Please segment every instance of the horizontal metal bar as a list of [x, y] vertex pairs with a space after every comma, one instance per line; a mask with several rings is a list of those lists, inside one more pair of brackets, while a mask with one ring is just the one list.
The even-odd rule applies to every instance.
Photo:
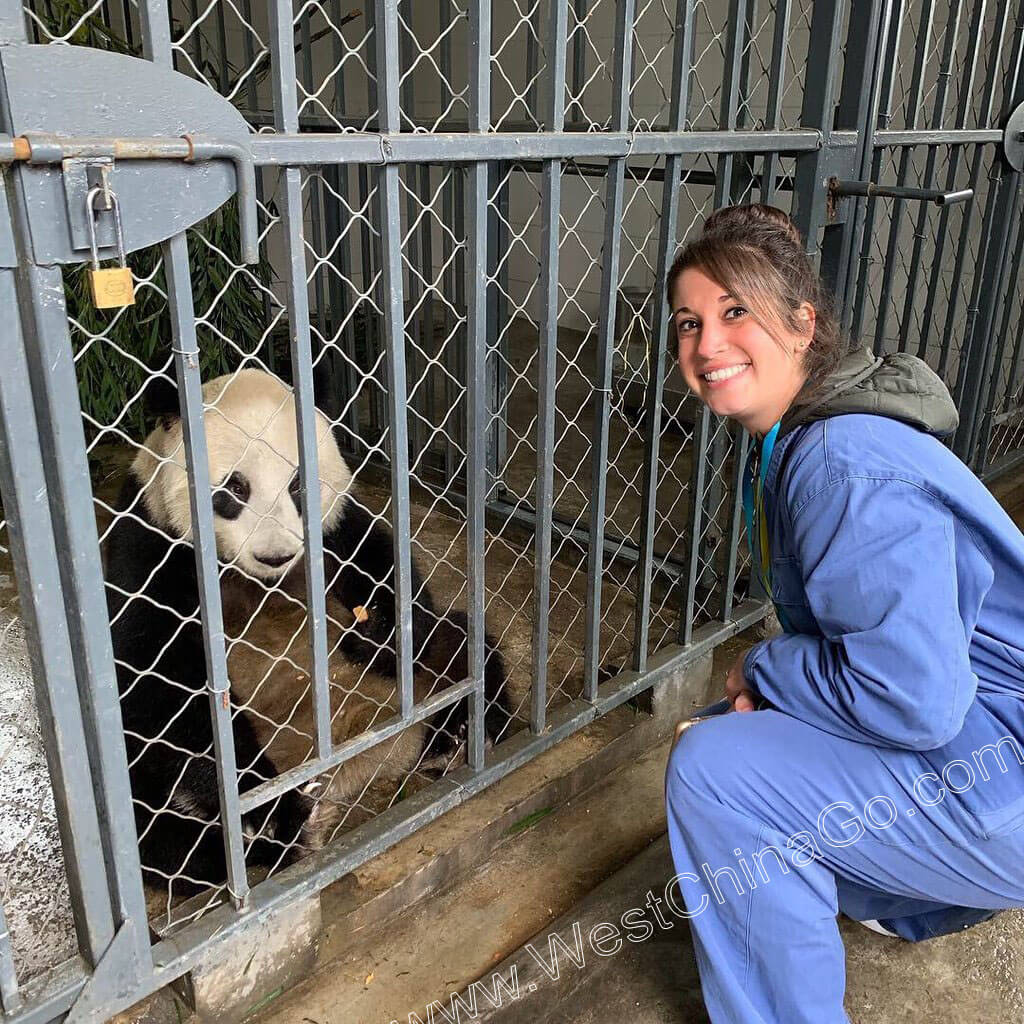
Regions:
[[496, 758], [486, 769], [475, 772], [465, 765], [428, 788], [405, 799], [327, 847], [254, 887], [247, 912], [243, 916], [224, 904], [152, 948], [157, 982], [166, 985], [204, 960], [235, 929], [325, 888], [449, 809], [454, 808], [597, 719], [675, 673], [685, 669], [721, 643], [762, 620], [768, 609], [767, 603], [746, 600], [728, 622], [710, 622], [695, 632], [693, 643], [685, 647], [671, 646], [650, 659], [647, 673], [626, 671], [601, 685], [595, 702], [575, 700], [552, 710], [546, 731], [538, 736], [524, 730], [496, 748]]
[[769, 132], [729, 131], [642, 133], [616, 132], [589, 133], [567, 132], [523, 133], [400, 133], [385, 135], [362, 133], [315, 133], [254, 135], [250, 142], [257, 165], [311, 165], [341, 163], [367, 163], [452, 162], [530, 158], [548, 159], [586, 157], [607, 157], [672, 153], [771, 152], [791, 153], [819, 149], [821, 142], [817, 131], [794, 130]]
[[973, 199], [974, 189], [964, 189], [955, 191], [899, 186], [884, 186], [868, 181], [834, 180], [829, 189], [832, 194], [842, 196], [883, 197], [901, 199], [912, 199], [933, 202], [937, 205], [948, 205]]
[[416, 706], [406, 719], [398, 716], [382, 726], [366, 731], [336, 747], [328, 756], [296, 767], [245, 792], [240, 799], [242, 814], [246, 814], [288, 791], [313, 779], [334, 767], [404, 731], [474, 692], [474, 681], [468, 678]]

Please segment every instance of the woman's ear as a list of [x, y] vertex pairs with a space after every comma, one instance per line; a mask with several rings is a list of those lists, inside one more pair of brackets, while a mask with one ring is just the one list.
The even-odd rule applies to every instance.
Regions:
[[809, 345], [814, 336], [815, 325], [816, 321], [816, 312], [814, 308], [810, 303], [805, 301], [796, 311], [796, 315], [801, 324], [803, 333], [807, 339], [807, 344]]

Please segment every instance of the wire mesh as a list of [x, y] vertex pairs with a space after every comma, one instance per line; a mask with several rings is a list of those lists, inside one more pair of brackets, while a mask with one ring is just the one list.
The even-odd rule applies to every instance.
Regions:
[[[467, 767], [465, 714], [423, 710], [462, 682], [467, 602], [467, 438], [466, 154], [453, 147], [434, 162], [381, 167], [347, 163], [259, 168], [260, 262], [240, 265], [234, 205], [188, 231], [187, 265], [202, 382], [226, 379], [205, 401], [208, 424], [219, 415], [246, 438], [211, 483], [220, 492], [254, 451], [289, 468], [273, 500], [286, 500], [301, 459], [295, 430], [253, 426], [223, 397], [255, 371], [279, 383], [265, 421], [293, 422], [294, 337], [308, 327], [315, 403], [352, 476], [345, 499], [360, 532], [343, 555], [325, 557], [328, 757], [319, 748], [315, 640], [302, 581], [248, 579], [242, 557], [222, 554], [216, 582], [224, 614], [223, 654], [229, 675], [249, 881], [256, 883]], [[739, 434], [713, 417], [707, 429], [677, 370], [667, 367], [654, 464], [653, 566], [645, 565], [646, 400], [665, 340], [652, 336], [666, 172], [681, 165], [675, 235], [667, 243], [669, 261], [719, 203], [766, 199], [793, 213], [796, 157], [780, 152], [625, 156], [622, 214], [611, 235], [606, 227], [610, 159], [585, 154], [569, 158], [496, 160], [488, 164], [485, 607], [488, 641], [504, 660], [497, 748], [531, 720], [537, 569], [549, 575], [545, 708], [557, 709], [585, 691], [590, 517], [596, 474], [606, 486], [596, 659], [602, 678], [678, 643], [683, 629], [719, 621], [750, 595], [750, 559], [738, 514]], [[80, 271], [66, 274], [69, 327], [79, 385], [99, 538], [106, 552], [126, 524], [167, 546], [139, 587], [125, 589], [108, 576], [112, 628], [133, 612], [169, 621], [166, 649], [209, 624], [198, 596], [174, 608], [147, 593], [151, 583], [191, 546], [143, 500], [118, 498], [134, 464], [153, 488], [184, 454], [147, 443], [167, 417], [150, 405], [157, 387], [176, 385], [167, 248], [131, 254], [138, 302], [133, 310], [99, 316], [86, 305]], [[697, 130], [799, 129], [805, 94], [844, 74], [845, 47], [824, 67], [807, 62], [815, 3], [636, 0], [624, 122], [631, 137], [670, 126], [679, 15], [689, 12], [695, 30], [682, 125]], [[878, 183], [976, 190], [973, 203], [940, 208], [877, 198], [864, 256], [863, 327], [880, 351], [914, 351], [955, 385], [964, 367], [965, 332], [983, 259], [978, 230], [994, 180], [995, 145], [953, 142], [878, 151]], [[393, 20], [398, 109], [388, 107], [385, 74], [378, 75], [377, 4], [352, 9], [336, 0], [300, 0], [287, 6], [300, 132], [374, 132], [384, 109], [404, 134], [462, 132], [470, 119], [469, 0], [401, 1]], [[551, 89], [564, 90], [565, 129], [583, 138], [614, 127], [617, 5], [610, 0], [566, 0], [565, 81], [549, 81], [551, 0], [514, 0], [492, 7], [488, 122], [493, 133], [550, 133]], [[1012, 21], [998, 5], [965, 12], [956, 25], [926, 0], [900, 6], [904, 42], [881, 127], [987, 127], [1005, 103], [1014, 58]], [[148, 911], [158, 932], [182, 927], [230, 898], [223, 871], [197, 871], [192, 858], [223, 846], [220, 808], [197, 805], [185, 776], [198, 766], [215, 783], [218, 760], [211, 740], [198, 750], [181, 740], [174, 717], [125, 729], [133, 784], [153, 763], [166, 762], [157, 797], [134, 788], [136, 823], [144, 852], [170, 827], [191, 835], [173, 862], [146, 865]], [[274, 133], [274, 31], [269, 6], [245, 0], [175, 0], [168, 10], [174, 66], [235, 103], [254, 132]], [[412, 718], [405, 721], [394, 658], [399, 622], [369, 633], [360, 614], [395, 606], [394, 578], [377, 579], [358, 607], [339, 599], [350, 569], [393, 532], [408, 541], [413, 566], [412, 629], [459, 639], [416, 669]], [[141, 51], [136, 7], [78, 0], [60, 9], [31, 0], [27, 18], [35, 41]], [[1019, 328], [997, 358], [988, 463], [1024, 449], [1024, 377]], [[543, 401], [545, 173], [558, 175], [553, 444], [537, 451]], [[146, 665], [119, 656], [124, 708], [157, 684], [188, 708], [208, 700], [205, 677], [189, 686], [162, 669], [163, 650]], [[595, 385], [608, 243], [617, 244], [610, 395]], [[538, 471], [550, 466], [553, 482], [551, 564], [537, 567]], [[608, 400], [608, 461], [593, 463], [594, 422]], [[1023, 320], [1019, 283], [1009, 279], [997, 323]], [[643, 653], [635, 647], [646, 572], [652, 575]], [[16, 619], [2, 620], [5, 570], [0, 561], [0, 650], [17, 633]], [[408, 462], [409, 507], [395, 497], [391, 470]], [[278, 831], [297, 800], [307, 815], [300, 833]], [[56, 922], [68, 897], [54, 888], [44, 916]], [[34, 825], [12, 848], [20, 857], [44, 830]], [[396, 441], [395, 408], [404, 416], [409, 450]], [[321, 469], [320, 488], [337, 502], [337, 481]], [[39, 802], [20, 814], [37, 822], [50, 812]], [[241, 722], [256, 736], [252, 747], [238, 743]], [[397, 206], [382, 182], [397, 171]], [[991, 54], [989, 76], [975, 66], [977, 53]], [[402, 395], [390, 381], [400, 351]], [[280, 511], [262, 517], [287, 533]], [[11, 884], [0, 896], [11, 915]]]

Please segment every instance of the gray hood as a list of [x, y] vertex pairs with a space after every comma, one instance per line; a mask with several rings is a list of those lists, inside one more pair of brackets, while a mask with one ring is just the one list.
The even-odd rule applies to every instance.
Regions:
[[941, 378], [921, 359], [907, 353], [894, 353], [876, 357], [868, 346], [863, 346], [846, 355], [826, 380], [824, 388], [810, 404], [792, 405], [782, 417], [778, 438], [798, 426], [837, 415], [853, 413], [869, 413], [897, 419], [938, 436], [951, 434], [958, 426], [958, 413], [950, 393]]

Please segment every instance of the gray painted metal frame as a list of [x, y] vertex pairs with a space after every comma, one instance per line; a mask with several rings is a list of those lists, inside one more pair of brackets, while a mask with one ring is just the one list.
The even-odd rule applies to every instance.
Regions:
[[[292, 373], [295, 389], [316, 730], [314, 758], [242, 794], [233, 748], [189, 258], [183, 234], [165, 242], [175, 370], [182, 406], [221, 811], [232, 898], [165, 941], [149, 943], [83, 434], [59, 270], [34, 265], [17, 169], [7, 176], [0, 230], [21, 266], [0, 269], [0, 293], [19, 313], [0, 334], [0, 473], [37, 683], [82, 961], [56, 973], [43, 990], [19, 987], [0, 906], [0, 1001], [6, 1022], [48, 1021], [78, 1005], [113, 1013], [198, 964], [245, 921], [312, 894], [607, 712], [646, 691], [764, 616], [763, 596], [735, 601], [741, 531], [739, 484], [748, 438], [723, 439], [721, 423], [702, 407], [690, 441], [690, 529], [685, 566], [674, 566], [678, 643], [650, 652], [653, 580], [670, 562], [656, 551], [668, 308], [664, 296], [667, 271], [677, 247], [683, 187], [712, 187], [715, 204], [748, 192], [760, 159], [760, 196], [773, 201], [782, 157], [795, 157], [794, 216], [827, 277], [839, 286], [847, 322], [863, 323], [869, 238], [884, 207], [875, 198], [849, 197], [830, 214], [823, 182], [876, 175], [887, 154], [899, 150], [898, 180], [908, 175], [915, 147], [929, 147], [924, 187], [931, 187], [941, 150], [950, 151], [946, 189], [955, 189], [960, 156], [973, 146], [972, 188], [987, 154], [994, 169], [1002, 132], [993, 124], [996, 81], [1011, 6], [1002, 12], [982, 94], [980, 127], [968, 127], [986, 6], [979, 0], [971, 17], [972, 43], [954, 126], [943, 125], [962, 17], [947, 26], [931, 124], [918, 126], [935, 13], [933, 0], [924, 2], [903, 130], [888, 130], [895, 76], [878, 73], [904, 33], [901, 4], [872, 0], [870, 18], [850, 18], [840, 95], [831, 76], [804, 94], [800, 129], [780, 129], [791, 16], [790, 0], [776, 2], [765, 128], [744, 130], [755, 0], [731, 0], [718, 130], [695, 132], [688, 126], [697, 0], [676, 0], [669, 117], [651, 131], [631, 130], [633, 0], [616, 4], [611, 118], [607, 132], [582, 131], [586, 52], [582, 31], [567, 56], [568, 2], [582, 21], [586, 0], [560, 0], [550, 5], [546, 74], [527, 88], [530, 118], [492, 133], [491, 3], [468, 4], [467, 116], [434, 126], [415, 120], [413, 78], [400, 75], [413, 39], [401, 29], [398, 0], [370, 4], [369, 104], [379, 107], [375, 132], [347, 113], [342, 81], [334, 119], [299, 114], [297, 82], [312, 85], [310, 19], [298, 24], [302, 66], [297, 66], [292, 8], [272, 0], [270, 34], [273, 110], [261, 114], [277, 131], [248, 139], [257, 169], [279, 169]], [[311, 310], [304, 244], [303, 174], [309, 171], [313, 242], [341, 229], [351, 164], [362, 209], [376, 186], [378, 238], [364, 220], [336, 257], [341, 271], [359, 265], [367, 288], [375, 279], [383, 326], [366, 317], [367, 344], [386, 353], [386, 397], [371, 412], [387, 443], [395, 544], [400, 714], [383, 725], [335, 747], [330, 740], [323, 549], [315, 436], [312, 313], [334, 328], [346, 311], [344, 289], [315, 275]], [[422, 440], [420, 420], [409, 421], [409, 375], [434, 355], [433, 296], [404, 268], [435, 264], [427, 217], [417, 221], [438, 165], [451, 174], [441, 191], [446, 216], [464, 226], [461, 274], [449, 266], [452, 242], [443, 240], [444, 282], [466, 311], [464, 364], [452, 368], [464, 387], [469, 676], [420, 704], [413, 695], [409, 442]], [[245, 872], [242, 815], [467, 697], [471, 724], [466, 765], [250, 891]], [[563, 178], [571, 174], [604, 176], [604, 234], [593, 394], [590, 505], [586, 530], [559, 517], [553, 488], [559, 333], [559, 252]], [[641, 178], [663, 183], [651, 313], [639, 541], [612, 536], [606, 508], [611, 386], [625, 195]], [[505, 320], [509, 262], [502, 259], [512, 175], [540, 171], [542, 225], [536, 480], [533, 511], [500, 503], [505, 444], [501, 424], [489, 424], [509, 385], [494, 351]], [[487, 753], [484, 744], [485, 516], [496, 511], [526, 523], [534, 531], [534, 606], [530, 727]], [[985, 459], [1011, 306], [1001, 289], [1020, 273], [1022, 238], [1019, 173], [998, 171], [984, 210], [982, 267], [973, 282], [971, 327], [958, 390], [988, 396], [968, 411], [958, 450]], [[555, 534], [587, 547], [583, 696], [548, 709], [550, 566]], [[601, 684], [602, 578], [611, 558], [632, 561], [635, 591], [632, 668]], [[828, 69], [847, 25], [845, 0], [815, 0], [809, 42], [809, 66]], [[143, 0], [138, 25], [146, 58], [170, 66], [175, 54], [164, 0]], [[705, 575], [722, 582], [712, 621], [698, 625], [698, 590]], [[0, 3], [1, 44], [25, 39], [17, 4]], [[528, 14], [527, 76], [537, 74], [539, 4]], [[1020, 101], [1024, 4], [1018, 0], [1013, 97]], [[708, 545], [707, 532], [727, 487], [725, 544]], [[227, 87], [227, 28], [216, 11], [220, 87]], [[914, 289], [925, 259], [923, 239], [916, 237], [909, 278]], [[889, 276], [875, 333], [876, 347], [887, 334]], [[936, 266], [944, 256], [950, 211], [940, 211]], [[406, 299], [419, 300], [420, 329], [407, 324]], [[447, 36], [440, 53], [450, 94], [451, 42]], [[956, 263], [962, 264], [971, 219], [964, 215]], [[725, 483], [713, 476], [731, 453], [733, 473]], [[935, 268], [929, 281], [927, 322], [939, 280]], [[445, 472], [458, 464], [456, 445], [448, 445]], [[688, 164], [712, 155], [714, 173]], [[438, 24], [448, 25], [451, 12], [440, 0]], [[195, 32], [191, 42], [198, 62], [205, 42]], [[897, 221], [908, 200], [896, 199], [891, 219]], [[258, 89], [250, 82], [244, 91], [255, 108]], [[342, 345], [355, 352], [353, 324]], [[452, 402], [449, 386], [431, 401]], [[575, 98], [566, 120], [566, 84]], [[899, 252], [892, 233], [885, 259]]]

